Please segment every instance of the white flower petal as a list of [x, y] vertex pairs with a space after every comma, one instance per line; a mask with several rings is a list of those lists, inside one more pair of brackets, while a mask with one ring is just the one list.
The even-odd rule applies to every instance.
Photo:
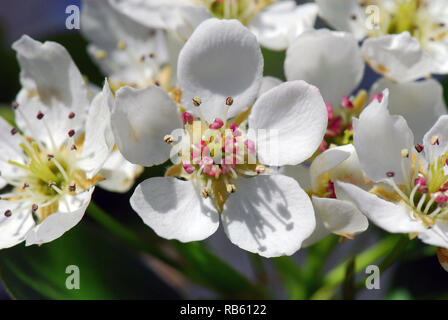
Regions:
[[126, 44], [127, 49], [131, 44], [131, 48], [135, 49], [134, 45], [146, 43], [148, 46], [146, 52], [140, 52], [147, 54], [154, 51], [151, 45], [155, 45], [154, 44], [150, 35], [152, 29], [141, 24], [121, 13], [112, 5], [110, 1], [82, 0], [83, 5], [81, 19], [82, 27], [81, 31], [88, 40], [107, 52], [118, 50], [117, 46], [120, 41]]
[[210, 13], [206, 7], [200, 6], [182, 5], [171, 10], [167, 9], [162, 11], [163, 20], [164, 19], [168, 25], [168, 28], [175, 31], [175, 35], [181, 40], [186, 41], [191, 35], [198, 26], [200, 24], [204, 21], [212, 17]]
[[430, 74], [432, 70], [432, 62], [431, 58], [427, 53], [423, 51], [418, 40], [410, 35], [408, 31], [400, 34], [387, 35], [376, 38], [370, 38], [365, 41], [361, 48], [361, 53], [372, 68], [389, 79], [392, 79], [398, 82], [406, 82], [415, 80], [426, 76]]
[[[16, 112], [16, 121], [19, 127], [28, 135], [34, 138], [50, 144], [51, 140], [48, 133], [50, 131], [53, 139], [58, 147], [67, 137], [67, 132], [72, 129], [76, 131], [82, 127], [89, 104], [86, 85], [82, 76], [65, 48], [54, 42], [48, 42], [42, 43], [34, 40], [24, 34], [12, 47], [17, 53], [17, 57], [21, 70], [20, 78], [23, 88], [16, 99], [20, 105]], [[70, 121], [66, 118], [70, 112], [74, 112], [78, 115]], [[36, 115], [40, 111], [45, 115], [42, 121], [37, 120]], [[45, 129], [44, 122], [46, 122], [49, 130]]]
[[306, 30], [313, 28], [317, 15], [318, 10], [317, 5], [313, 3], [309, 3], [301, 5], [297, 5], [295, 1], [290, 0], [276, 2], [270, 5], [256, 15], [249, 25], [249, 29], [256, 35], [261, 45], [272, 50], [285, 50], [294, 39]]
[[123, 13], [145, 25], [153, 28], [164, 29], [172, 29], [173, 18], [169, 18], [169, 14], [177, 16], [177, 11], [184, 6], [195, 6], [191, 0], [110, 0], [111, 5], [115, 7], [118, 11]]
[[242, 178], [237, 180], [236, 186], [237, 190], [235, 194], [230, 195], [225, 204], [222, 214], [222, 221], [224, 229], [231, 242], [243, 249], [267, 257], [274, 257], [293, 254], [300, 249], [302, 241], [309, 237], [315, 228], [315, 220], [313, 207], [308, 196], [294, 179], [281, 175], [273, 175], [271, 176], [259, 176], [252, 178]]
[[443, 21], [448, 21], [448, 8], [446, 5], [446, 1], [444, 0], [432, 0], [427, 2], [427, 10], [436, 17]]
[[28, 36], [24, 35], [17, 41], [13, 43], [12, 47], [17, 53], [17, 57], [22, 71], [20, 77], [21, 82], [24, 88], [39, 95], [41, 100], [45, 103], [52, 99], [59, 99], [66, 107], [76, 108], [80, 111], [87, 109], [87, 93], [84, 81], [81, 74], [68, 53], [64, 47], [57, 43], [49, 41], [44, 43], [34, 40]]
[[335, 181], [339, 180], [352, 183], [360, 187], [366, 187], [369, 185], [370, 181], [365, 174], [361, 168], [358, 156], [355, 149], [354, 145], [348, 144], [349, 145], [339, 146], [333, 149], [338, 149], [349, 153], [350, 155], [347, 159], [342, 162], [329, 170], [329, 176], [330, 180]]
[[132, 187], [134, 183], [136, 178], [143, 172], [143, 167], [131, 163], [124, 158], [121, 154], [119, 150], [113, 150], [110, 154], [106, 161], [99, 172], [100, 175], [106, 179], [102, 181], [97, 185], [101, 188], [112, 192], [117, 192], [124, 193], [128, 191]]
[[[162, 64], [168, 61], [166, 41], [163, 30], [156, 30], [143, 25], [123, 14], [113, 7], [109, 1], [83, 0], [83, 5], [81, 17], [82, 33], [91, 43], [88, 48], [89, 52], [102, 69], [105, 74], [111, 77], [113, 81], [119, 82], [134, 83], [141, 86], [145, 86], [156, 76], [147, 63], [142, 63], [140, 60], [142, 56], [147, 57], [150, 53], [154, 55], [153, 61], [157, 64]], [[104, 58], [99, 59], [95, 56], [102, 49], [106, 54]], [[125, 46], [124, 50], [117, 47], [119, 43]]]
[[340, 105], [342, 96], [350, 94], [359, 85], [364, 73], [364, 62], [361, 56], [357, 41], [351, 34], [343, 32], [337, 32], [324, 29], [311, 30], [304, 33], [295, 40], [288, 49], [284, 67], [287, 80], [304, 80], [314, 85], [320, 89], [325, 101], [336, 105]]
[[174, 178], [154, 177], [146, 180], [137, 186], [130, 200], [131, 206], [139, 215], [143, 219], [144, 223], [151, 227], [159, 236], [168, 239], [176, 239], [182, 242], [186, 242], [202, 240], [213, 234], [217, 229], [219, 225], [219, 214], [212, 204], [211, 199], [203, 199], [193, 183], [190, 181], [184, 181]]
[[262, 78], [262, 80], [257, 97], [259, 97], [264, 93], [277, 86], [281, 84], [283, 82], [279, 79], [274, 77], [268, 76], [266, 76]]
[[386, 179], [388, 172], [393, 172], [396, 183], [402, 183], [404, 179], [402, 172], [402, 164], [403, 158], [401, 154], [401, 150], [406, 149], [410, 151], [413, 150], [414, 140], [412, 132], [409, 128], [404, 118], [399, 115], [390, 115], [388, 110], [389, 92], [385, 89], [381, 103], [376, 99], [365, 108], [361, 114], [358, 121], [354, 121], [354, 143], [362, 168], [366, 173], [369, 178], [376, 182]]
[[237, 20], [224, 20], [210, 19], [200, 24], [180, 52], [178, 63], [178, 79], [182, 92], [183, 105], [192, 113], [198, 114], [197, 109], [192, 103], [193, 97], [198, 97], [202, 100], [201, 109], [206, 121], [213, 122], [214, 118], [225, 118], [226, 110], [225, 102], [227, 97], [232, 97], [234, 101], [229, 111], [228, 117], [232, 117], [251, 106], [257, 95], [261, 81], [263, 69], [263, 58], [257, 41], [254, 35]]
[[327, 229], [333, 233], [343, 236], [350, 236], [355, 235], [364, 231], [368, 228], [368, 220], [358, 209], [355, 205], [350, 202], [343, 200], [328, 198], [321, 198], [313, 196], [312, 200], [316, 215], [318, 215]]
[[[359, 40], [365, 37], [367, 31], [365, 26], [366, 20], [365, 14], [359, 4], [359, 0], [315, 0], [319, 8], [319, 14], [333, 27], [338, 30], [350, 32]], [[353, 19], [352, 16], [356, 16], [356, 19]]]
[[432, 126], [442, 114], [446, 114], [446, 108], [443, 95], [443, 89], [439, 82], [433, 79], [426, 79], [422, 81], [406, 83], [398, 83], [382, 78], [373, 85], [370, 91], [371, 95], [382, 92], [385, 88], [389, 88], [389, 111], [393, 114], [398, 114], [403, 116], [406, 120], [414, 135], [415, 142], [421, 143], [424, 135]]
[[280, 173], [295, 179], [295, 180], [299, 182], [300, 186], [305, 190], [307, 190], [311, 189], [310, 170], [310, 168], [305, 164], [298, 164], [300, 165], [292, 166], [282, 166], [280, 169]]
[[157, 86], [150, 86], [143, 89], [136, 89], [129, 87], [123, 87], [118, 90], [116, 96], [116, 106], [112, 113], [112, 128], [117, 145], [123, 156], [129, 161], [135, 164], [140, 164], [144, 166], [151, 166], [165, 162], [169, 158], [171, 147], [164, 142], [164, 136], [172, 133], [173, 130], [182, 127], [176, 104], [173, 100], [164, 90]]
[[[432, 73], [439, 74], [448, 74], [448, 43], [445, 39], [445, 41], [429, 41], [425, 46], [425, 51], [431, 56], [432, 60], [433, 67], [432, 69]], [[444, 22], [447, 23], [448, 19]], [[443, 6], [446, 6], [445, 2]]]
[[[20, 207], [21, 203], [18, 201], [8, 201], [0, 200], [0, 249], [9, 248], [18, 244], [25, 240], [25, 236], [27, 233], [35, 224], [31, 214], [31, 208], [26, 208]], [[6, 217], [4, 213], [8, 210], [12, 211], [11, 212], [11, 217]]]
[[313, 161], [310, 167], [310, 175], [312, 188], [315, 190], [319, 187], [319, 179], [322, 174], [328, 172], [333, 169], [346, 160], [350, 157], [351, 153], [342, 146], [328, 149], [324, 152], [318, 155]]
[[305, 248], [310, 246], [316, 243], [331, 234], [331, 232], [325, 227], [324, 223], [318, 214], [315, 214], [316, 224], [316, 226], [312, 234], [306, 239], [302, 242], [302, 248]]
[[75, 226], [81, 221], [88, 206], [89, 205], [94, 188], [91, 189], [75, 196], [71, 196], [69, 195], [65, 196], [63, 201], [59, 201], [59, 207], [58, 211], [52, 214], [39, 224], [30, 230], [26, 235], [26, 246], [50, 242], [58, 238]]
[[85, 138], [81, 155], [81, 159], [78, 164], [81, 169], [85, 171], [88, 179], [94, 176], [102, 167], [114, 145], [114, 139], [110, 122], [110, 110], [112, 110], [114, 103], [114, 98], [107, 81], [106, 81], [102, 90], [93, 100], [91, 106], [88, 112], [85, 134]]
[[23, 151], [20, 147], [20, 144], [25, 142], [24, 138], [18, 133], [12, 135], [11, 131], [13, 128], [6, 120], [0, 117], [0, 137], [1, 141], [0, 146], [0, 170], [1, 176], [11, 179], [12, 178], [16, 179], [21, 176], [25, 174], [22, 169], [16, 166], [9, 164], [8, 161], [11, 160], [23, 164], [25, 163], [25, 155]]
[[444, 222], [438, 222], [433, 226], [425, 231], [419, 233], [418, 238], [424, 242], [425, 243], [434, 246], [448, 248], [448, 222], [442, 221]]
[[426, 229], [420, 220], [415, 220], [411, 218], [411, 214], [406, 205], [400, 205], [384, 200], [379, 197], [368, 192], [352, 184], [341, 182], [336, 182], [335, 185], [340, 188], [339, 192], [345, 193], [345, 197], [351, 199], [363, 214], [364, 214], [375, 224], [390, 233], [405, 233], [420, 232]]
[[[430, 162], [434, 161], [439, 157], [443, 155], [447, 152], [448, 148], [448, 114], [440, 117], [430, 130], [426, 133], [423, 139], [424, 150], [426, 159]], [[438, 143], [433, 145], [430, 140], [434, 137], [438, 137]]]
[[296, 165], [309, 158], [315, 151], [322, 141], [327, 125], [328, 117], [326, 107], [319, 90], [303, 81], [293, 81], [283, 83], [265, 93], [255, 103], [249, 116], [249, 127], [256, 135], [258, 157], [262, 163], [270, 165]]

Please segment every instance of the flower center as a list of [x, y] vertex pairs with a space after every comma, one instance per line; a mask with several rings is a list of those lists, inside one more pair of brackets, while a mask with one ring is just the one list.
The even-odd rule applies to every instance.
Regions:
[[[361, 90], [355, 97], [349, 99], [345, 96], [342, 97], [341, 105], [335, 108], [329, 103], [326, 104], [328, 113], [328, 126], [323, 140], [317, 152], [321, 153], [332, 146], [341, 146], [353, 143], [353, 136], [352, 117], [358, 117], [366, 104], [367, 94], [365, 90]], [[382, 95], [376, 95], [371, 99], [382, 99]]]
[[[211, 197], [220, 212], [229, 194], [237, 192], [234, 182], [239, 176], [254, 176], [264, 173], [268, 170], [265, 166], [257, 162], [255, 146], [255, 142], [247, 137], [246, 130], [246, 125], [247, 112], [243, 112], [240, 116], [235, 117], [232, 123], [216, 117], [212, 123], [207, 123], [201, 115], [200, 120], [196, 119], [191, 113], [186, 112], [181, 115], [184, 128], [181, 139], [177, 139], [171, 135], [166, 135], [163, 140], [169, 144], [176, 142], [172, 147], [178, 158], [172, 162], [181, 162], [168, 170], [167, 176], [177, 176], [194, 181], [198, 187], [203, 198]], [[233, 103], [233, 99], [229, 96], [224, 103], [227, 112]], [[201, 99], [195, 96], [193, 103], [202, 115], [200, 109]]]
[[270, 4], [277, 0], [199, 0], [199, 2], [209, 9], [213, 16], [220, 19], [236, 19], [245, 25], [248, 25], [254, 16], [260, 11]]
[[[397, 185], [394, 180], [395, 172], [391, 171], [386, 173], [388, 184], [393, 187], [393, 192], [388, 191], [382, 187], [375, 187], [371, 192], [394, 202], [403, 202], [411, 208], [414, 214], [414, 217], [420, 219], [428, 227], [433, 225], [437, 219], [448, 219], [448, 151], [443, 155], [432, 162], [426, 165], [419, 161], [417, 155], [404, 148], [401, 152], [402, 156], [402, 169], [405, 180], [405, 184]], [[418, 144], [414, 147], [419, 154], [423, 150], [423, 146]], [[439, 143], [437, 137], [433, 137], [431, 143], [434, 145]], [[405, 173], [410, 166], [410, 175]]]
[[[11, 159], [3, 159], [0, 155], [0, 160], [18, 168], [21, 172], [14, 176], [2, 175], [3, 179], [12, 187], [9, 192], [1, 194], [3, 200], [20, 202], [19, 208], [29, 207], [36, 223], [40, 223], [50, 215], [58, 210], [58, 200], [66, 201], [64, 195], [74, 195], [87, 189], [103, 179], [99, 175], [87, 180], [84, 172], [77, 168], [77, 162], [80, 158], [79, 154], [83, 144], [83, 136], [74, 140], [75, 130], [68, 130], [66, 143], [58, 147], [54, 144], [54, 139], [44, 118], [44, 114], [40, 110], [35, 118], [43, 123], [50, 137], [51, 144], [47, 146], [40, 142], [29, 137], [23, 136], [19, 145], [22, 151], [19, 155], [21, 160]], [[28, 127], [32, 128], [28, 120], [19, 108], [19, 110]], [[18, 129], [12, 128], [11, 135], [19, 134]], [[72, 112], [67, 116], [72, 120], [76, 115]], [[12, 210], [7, 210], [7, 217], [13, 214]]]

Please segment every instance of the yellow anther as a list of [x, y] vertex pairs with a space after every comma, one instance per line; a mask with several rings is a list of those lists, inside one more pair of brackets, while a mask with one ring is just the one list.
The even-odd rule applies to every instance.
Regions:
[[401, 155], [404, 159], [405, 158], [409, 157], [409, 150], [407, 149], [402, 149], [401, 151]]
[[230, 193], [235, 193], [236, 191], [236, 186], [233, 184], [227, 184], [226, 187], [227, 192]]
[[264, 165], [263, 165], [260, 164], [256, 166], [255, 170], [257, 174], [261, 174], [265, 172], [266, 168]]
[[438, 141], [439, 137], [436, 135], [435, 135], [431, 137], [430, 141], [431, 145], [435, 145], [437, 144], [438, 146], [439, 142], [439, 139]]
[[166, 135], [164, 136], [164, 140], [167, 144], [171, 144], [174, 140], [173, 136], [171, 135]]
[[208, 188], [204, 188], [201, 192], [201, 196], [205, 199], [207, 199], [209, 197], [209, 193], [207, 189]]
[[95, 56], [96, 58], [102, 60], [100, 59], [105, 59], [107, 55], [105, 51], [103, 50], [98, 50], [95, 54]]
[[119, 41], [117, 45], [117, 48], [120, 50], [125, 50], [126, 48], [126, 43], [122, 41]]
[[192, 101], [194, 106], [199, 107], [201, 105], [202, 101], [199, 97], [197, 97], [197, 96], [193, 98]]

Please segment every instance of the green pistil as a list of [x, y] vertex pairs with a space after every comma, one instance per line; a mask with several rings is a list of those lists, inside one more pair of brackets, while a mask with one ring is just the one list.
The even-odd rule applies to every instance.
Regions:
[[[243, 24], [247, 25], [252, 17], [261, 9], [256, 6], [254, 0], [223, 0], [221, 1], [203, 0], [203, 2], [210, 11], [214, 17], [221, 19], [235, 19], [240, 20]], [[266, 1], [265, 0], [266, 4], [273, 1]]]
[[419, 6], [420, 0], [396, 0], [397, 9], [396, 14], [392, 19], [389, 25], [388, 32], [390, 34], [398, 34], [408, 30], [411, 35], [414, 35], [416, 24], [416, 16]]
[[[49, 194], [55, 192], [49, 188], [52, 188], [50, 184], [57, 188], [61, 188], [64, 182], [67, 182], [62, 171], [66, 169], [66, 163], [59, 161], [58, 165], [54, 162], [58, 160], [53, 156], [49, 156], [41, 152], [35, 142], [31, 142], [31, 148], [30, 145], [23, 143], [19, 145], [29, 157], [29, 161], [27, 164], [23, 164], [10, 160], [9, 163], [13, 165], [28, 171], [30, 175], [27, 182], [36, 188], [41, 189], [42, 193]], [[61, 168], [57, 168], [59, 164]]]
[[431, 177], [430, 182], [428, 186], [429, 192], [432, 193], [437, 192], [446, 181], [448, 181], [448, 176], [446, 175], [445, 174], [444, 167], [446, 163], [448, 156], [448, 150], [443, 156], [438, 158], [436, 162], [432, 163], [431, 163], [430, 167]]
[[350, 144], [354, 143], [353, 142], [353, 130], [345, 129], [344, 131], [344, 135], [342, 136], [338, 136], [334, 137], [333, 141], [330, 141], [330, 143], [333, 143], [340, 146]]

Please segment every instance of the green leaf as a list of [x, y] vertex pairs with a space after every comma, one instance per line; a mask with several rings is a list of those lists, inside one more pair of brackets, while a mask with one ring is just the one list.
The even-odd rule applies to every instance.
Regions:
[[273, 259], [274, 264], [279, 275], [286, 289], [289, 298], [295, 300], [301, 300], [306, 298], [307, 293], [307, 289], [305, 281], [303, 272], [299, 269], [295, 262], [289, 257], [279, 257]]
[[155, 245], [147, 242], [144, 238], [140, 237], [136, 234], [106, 213], [92, 201], [87, 211], [89, 215], [119, 239], [136, 249], [146, 253], [156, 258], [180, 272], [184, 276], [194, 282], [215, 291], [222, 296], [232, 298], [259, 295], [261, 291], [246, 278], [226, 263], [209, 251], [205, 246], [200, 243], [192, 243], [184, 244], [177, 241], [170, 241], [169, 244], [172, 245], [179, 255], [178, 259], [171, 258], [163, 251]]
[[15, 126], [14, 113], [11, 107], [9, 106], [0, 105], [0, 116], [3, 118], [12, 125]]
[[[142, 260], [112, 238], [107, 237], [105, 233], [83, 223], [48, 245], [26, 247], [22, 244], [10, 249], [0, 251], [0, 278], [10, 294], [17, 299], [130, 299], [179, 298], [178, 294], [161, 280], [156, 274], [143, 264]], [[66, 286], [66, 280], [73, 272], [66, 273], [67, 267], [73, 264], [79, 268], [80, 289], [69, 290]]]
[[198, 242], [186, 243], [182, 243], [175, 241], [174, 243], [177, 251], [184, 260], [185, 266], [184, 273], [191, 279], [197, 283], [220, 293], [222, 297], [235, 299], [246, 298], [262, 298], [263, 294], [260, 288], [255, 285], [245, 277], [208, 250], [204, 245]]
[[392, 289], [387, 295], [386, 299], [389, 300], [411, 300], [413, 299], [412, 296], [408, 290], [401, 288], [395, 288], [397, 289]]
[[[402, 235], [397, 235], [393, 234], [386, 237], [376, 244], [361, 253], [357, 257], [357, 262], [354, 271], [356, 274], [365, 270], [367, 266], [376, 262], [382, 257], [387, 257], [383, 259], [388, 267], [389, 263], [393, 261], [400, 252], [399, 251], [395, 252], [394, 248], [397, 246], [403, 249], [402, 244], [404, 241]], [[337, 285], [339, 285], [345, 278], [347, 266], [350, 262], [350, 258], [337, 266], [326, 275], [323, 280], [324, 285], [312, 295], [311, 299], [324, 300], [332, 298], [335, 293]]]
[[286, 51], [273, 51], [262, 47], [262, 52], [264, 59], [264, 76], [270, 76], [278, 78], [281, 80], [285, 81], [284, 68], [284, 62], [286, 55]]

